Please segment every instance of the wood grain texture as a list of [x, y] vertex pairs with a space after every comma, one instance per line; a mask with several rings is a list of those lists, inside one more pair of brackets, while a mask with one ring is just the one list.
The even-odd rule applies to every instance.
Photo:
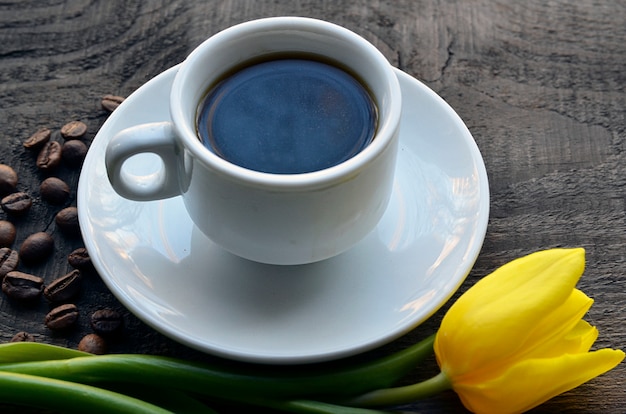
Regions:
[[[626, 343], [626, 121], [626, 2], [610, 0], [530, 0], [521, 2], [502, 0], [349, 0], [223, 0], [219, 1], [187, 0], [5, 0], [0, 3], [0, 163], [11, 165], [20, 175], [18, 189], [34, 196], [35, 204], [25, 219], [11, 219], [19, 229], [14, 249], [31, 233], [45, 230], [54, 236], [56, 247], [52, 258], [39, 266], [19, 265], [22, 270], [38, 274], [48, 281], [68, 271], [67, 254], [83, 242], [78, 238], [66, 238], [54, 225], [54, 215], [63, 206], [53, 207], [40, 199], [39, 184], [47, 176], [35, 169], [35, 156], [21, 147], [22, 141], [42, 126], [52, 128], [53, 139], [61, 141], [58, 130], [66, 121], [81, 120], [90, 126], [85, 142], [89, 143], [108, 115], [99, 105], [103, 94], [129, 95], [146, 81], [180, 61], [204, 39], [222, 29], [249, 19], [279, 15], [299, 15], [327, 19], [357, 32], [376, 45], [394, 65], [423, 81], [455, 108], [476, 139], [486, 164], [491, 186], [491, 220], [479, 260], [456, 296], [501, 264], [532, 251], [559, 246], [581, 246], [587, 249], [587, 268], [579, 286], [596, 301], [586, 318], [601, 330], [597, 346], [623, 347]], [[90, 273], [77, 303], [82, 313], [77, 327], [69, 332], [53, 333], [43, 326], [43, 317], [50, 307], [43, 301], [27, 308], [0, 296], [0, 341], [7, 341], [21, 329], [34, 334], [38, 341], [73, 347], [89, 331], [88, 314], [101, 307], [112, 307], [123, 312], [126, 325], [123, 336], [111, 344], [111, 352], [145, 352], [201, 359], [211, 359], [165, 338], [143, 324], [120, 305], [95, 273]], [[619, 413], [626, 407], [626, 369], [622, 366], [533, 410], [537, 413]], [[406, 412], [435, 413], [466, 412], [454, 394], [450, 392], [401, 409]], [[397, 341], [358, 359], [399, 349], [435, 331], [447, 304], [432, 319]], [[75, 205], [79, 169], [63, 166], [53, 174], [66, 180], [74, 189], [67, 205]], [[433, 361], [416, 378], [436, 371]]]

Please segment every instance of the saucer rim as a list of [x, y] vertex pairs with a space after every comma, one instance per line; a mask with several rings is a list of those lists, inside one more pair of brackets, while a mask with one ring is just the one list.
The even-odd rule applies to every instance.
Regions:
[[[476, 222], [476, 228], [470, 236], [474, 241], [468, 246], [466, 260], [463, 266], [459, 265], [456, 277], [451, 277], [448, 292], [432, 305], [431, 309], [409, 323], [403, 324], [401, 328], [394, 328], [347, 348], [335, 349], [324, 353], [278, 355], [263, 353], [240, 352], [236, 347], [218, 349], [205, 342], [186, 339], [168, 325], [160, 324], [158, 318], [139, 306], [127, 296], [107, 273], [105, 266], [100, 262], [103, 258], [97, 256], [92, 258], [95, 267], [101, 278], [117, 299], [130, 311], [149, 326], [182, 344], [210, 354], [236, 360], [259, 363], [286, 364], [297, 364], [327, 361], [353, 355], [376, 348], [398, 338], [419, 326], [441, 308], [459, 288], [471, 270], [479, 254], [485, 239], [489, 215], [490, 193], [485, 165], [475, 140], [457, 113], [438, 95], [420, 81], [400, 70], [394, 68], [397, 76], [407, 82], [417, 82], [421, 91], [428, 94], [430, 99], [434, 99], [447, 108], [446, 113], [467, 136], [460, 138], [467, 146], [466, 150], [471, 152], [470, 157], [477, 168], [479, 177], [477, 185], [482, 193], [477, 212], [481, 217]], [[88, 251], [98, 251], [85, 229], [89, 226], [90, 219], [81, 207], [85, 192], [82, 187], [87, 181], [87, 167], [82, 170], [77, 194], [79, 218], [84, 241]], [[148, 89], [150, 83], [161, 77], [173, 76], [179, 66], [174, 66], [151, 79], [135, 92]], [[116, 111], [122, 112], [126, 106], [132, 104], [132, 100], [127, 100], [121, 104]], [[98, 133], [94, 139], [98, 138]]]

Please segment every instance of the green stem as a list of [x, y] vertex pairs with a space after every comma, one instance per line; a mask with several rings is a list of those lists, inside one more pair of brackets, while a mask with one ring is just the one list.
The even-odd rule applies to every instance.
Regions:
[[208, 406], [202, 401], [194, 396], [173, 388], [169, 388], [165, 385], [161, 387], [144, 386], [139, 384], [130, 385], [117, 383], [113, 384], [101, 383], [98, 387], [117, 393], [123, 394], [149, 403], [178, 414], [217, 414], [216, 411]]
[[[302, 414], [389, 414], [388, 412], [377, 409], [357, 407], [352, 407], [340, 405], [330, 402], [314, 400], [300, 399], [271, 399], [246, 395], [236, 401], [226, 399], [215, 398], [211, 398], [210, 402], [215, 405], [217, 410], [223, 409], [227, 412], [246, 412], [257, 412], [261, 409], [271, 409], [271, 413], [278, 412], [286, 412]], [[263, 410], [264, 413], [269, 411]]]
[[103, 382], [131, 383], [157, 386], [168, 384], [183, 391], [209, 396], [239, 400], [244, 394], [273, 399], [307, 398], [322, 396], [349, 396], [362, 394], [377, 389], [390, 387], [417, 366], [420, 361], [432, 354], [434, 335], [402, 351], [377, 360], [363, 363], [337, 363], [332, 366], [279, 368], [236, 364], [197, 364], [177, 359], [145, 355], [128, 355], [116, 354], [79, 357], [62, 360], [27, 362], [0, 365], [0, 370], [41, 376], [76, 382], [96, 384]]
[[322, 402], [307, 400], [293, 400], [291, 401], [287, 401], [258, 403], [258, 404], [266, 407], [288, 412], [304, 414], [386, 414], [386, 412], [372, 409], [349, 407]]
[[9, 404], [44, 409], [49, 409], [69, 414], [80, 413], [100, 414], [171, 414], [171, 412], [160, 408], [154, 405], [117, 393], [86, 385], [28, 375], [0, 372], [0, 400], [4, 404]]
[[92, 354], [80, 351], [58, 346], [34, 342], [9, 342], [0, 344], [0, 364], [6, 363], [29, 362], [51, 360], [60, 360], [73, 358], [77, 357], [92, 356]]
[[451, 384], [445, 373], [441, 372], [438, 375], [422, 382], [406, 386], [376, 390], [346, 401], [341, 404], [363, 407], [386, 406], [399, 405], [409, 403], [435, 395], [446, 390], [451, 389]]

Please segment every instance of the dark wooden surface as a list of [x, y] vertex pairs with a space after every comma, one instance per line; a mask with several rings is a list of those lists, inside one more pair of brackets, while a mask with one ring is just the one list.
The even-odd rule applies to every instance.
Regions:
[[[85, 140], [88, 144], [109, 114], [100, 107], [100, 97], [109, 93], [127, 96], [152, 77], [180, 61], [205, 38], [229, 26], [249, 19], [279, 15], [300, 15], [325, 19], [352, 29], [374, 43], [394, 65], [423, 81], [453, 106], [472, 132], [484, 157], [491, 185], [491, 218], [481, 255], [459, 294], [500, 264], [532, 251], [559, 246], [581, 246], [587, 248], [587, 268], [579, 287], [596, 300], [586, 319], [601, 330], [596, 346], [626, 347], [626, 151], [625, 144], [626, 2], [615, 0], [466, 0], [359, 0], [339, 1], [243, 0], [217, 1], [195, 0], [0, 0], [0, 163], [11, 165], [19, 175], [18, 189], [34, 196], [34, 207], [24, 219], [12, 219], [19, 230], [14, 249], [32, 232], [45, 231], [54, 236], [57, 248], [51, 258], [39, 266], [20, 265], [19, 269], [41, 275], [48, 281], [68, 271], [67, 254], [83, 244], [80, 238], [68, 238], [59, 232], [52, 218], [61, 207], [53, 207], [40, 199], [39, 184], [47, 175], [36, 170], [34, 156], [22, 148], [22, 141], [42, 126], [51, 128], [57, 141], [61, 125], [77, 118], [90, 126]], [[82, 336], [91, 331], [87, 318], [96, 308], [111, 307], [121, 311], [125, 319], [124, 335], [110, 344], [110, 352], [142, 352], [202, 359], [207, 358], [156, 333], [125, 311], [95, 274], [87, 274], [85, 288], [77, 301], [82, 315], [76, 328], [64, 333], [52, 333], [42, 323], [49, 306], [44, 300], [32, 306], [20, 306], [0, 296], [0, 342], [9, 341], [18, 330], [32, 332], [37, 341], [75, 347]], [[533, 412], [618, 413], [626, 406], [626, 369], [625, 365], [547, 403]], [[465, 412], [452, 392], [403, 408], [408, 412], [432, 413]], [[399, 349], [435, 331], [446, 305], [432, 319], [408, 335], [372, 353], [379, 354]], [[53, 174], [66, 180], [74, 188], [67, 205], [74, 205], [79, 169], [63, 166]]]

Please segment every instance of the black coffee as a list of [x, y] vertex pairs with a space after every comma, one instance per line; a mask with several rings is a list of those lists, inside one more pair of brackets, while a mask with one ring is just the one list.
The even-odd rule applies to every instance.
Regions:
[[230, 75], [210, 89], [205, 99], [199, 107], [198, 132], [203, 144], [214, 153], [234, 164], [257, 171], [281, 174], [295, 174], [321, 170], [338, 164], [354, 156], [366, 147], [374, 137], [377, 124], [377, 109], [365, 87], [349, 74], [336, 66], [315, 60], [295, 58], [286, 58], [266, 61], [248, 66]]

